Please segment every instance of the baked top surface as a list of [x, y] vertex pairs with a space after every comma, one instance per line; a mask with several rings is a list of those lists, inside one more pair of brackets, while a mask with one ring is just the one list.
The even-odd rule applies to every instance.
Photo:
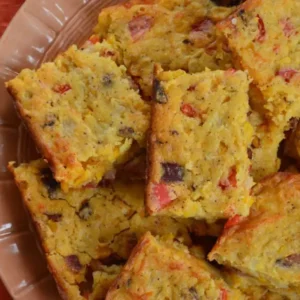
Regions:
[[133, 251], [129, 260], [107, 294], [107, 299], [138, 299], [142, 298], [153, 299], [198, 299], [202, 297], [206, 299], [243, 299], [242, 295], [236, 290], [230, 288], [215, 269], [203, 260], [197, 259], [188, 252], [188, 250], [182, 247], [176, 247], [176, 244], [172, 244], [155, 239], [150, 233], [146, 233], [141, 239]]
[[121, 53], [123, 63], [127, 67], [129, 72], [139, 84], [145, 97], [150, 97], [152, 92], [152, 83], [153, 67], [155, 63], [161, 64], [165, 70], [171, 70], [182, 69], [192, 72], [202, 71], [206, 68], [215, 69], [227, 69], [232, 65], [230, 52], [223, 39], [218, 33], [215, 25], [220, 20], [229, 15], [233, 8], [216, 6], [212, 1], [205, 0], [189, 1], [178, 1], [160, 0], [158, 1], [133, 1], [104, 9], [100, 14], [98, 24], [95, 29], [95, 33], [111, 42]]
[[229, 71], [207, 71], [195, 74], [187, 74], [183, 71], [163, 72], [158, 74], [154, 83], [155, 102], [152, 109], [151, 130], [149, 142], [149, 165], [147, 191], [147, 206], [150, 212], [188, 217], [205, 218], [209, 220], [224, 218], [236, 213], [247, 215], [252, 201], [248, 191], [253, 183], [249, 174], [250, 166], [247, 150], [251, 143], [253, 133], [253, 129], [248, 120], [247, 115], [249, 109], [247, 92], [248, 88], [248, 77], [241, 71], [227, 70]]

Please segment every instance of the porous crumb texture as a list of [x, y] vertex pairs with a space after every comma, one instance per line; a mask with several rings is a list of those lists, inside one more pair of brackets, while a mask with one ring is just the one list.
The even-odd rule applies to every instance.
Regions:
[[215, 26], [217, 22], [223, 19], [232, 12], [234, 8], [216, 6], [212, 1], [206, 0], [179, 1], [161, 0], [137, 0], [103, 9], [99, 16], [99, 20], [94, 32], [101, 38], [107, 39], [121, 53], [122, 61], [141, 88], [145, 97], [150, 97], [152, 92], [153, 64], [157, 63], [161, 64], [165, 70], [172, 70], [183, 69], [190, 72], [203, 71], [206, 67], [212, 69], [228, 69], [232, 64], [230, 50]]
[[59, 183], [55, 181], [47, 164], [42, 159], [27, 164], [23, 164], [18, 167], [10, 166], [23, 197], [25, 205], [29, 211], [40, 237], [48, 261], [49, 267], [57, 283], [62, 294], [68, 299], [104, 299], [108, 287], [120, 271], [122, 266], [126, 261], [140, 236], [149, 231], [156, 235], [166, 235], [172, 237], [186, 245], [191, 246], [190, 230], [203, 227], [201, 222], [190, 220], [178, 220], [166, 217], [145, 217], [144, 212], [143, 195], [144, 185], [140, 183], [125, 184], [117, 182], [111, 187], [88, 188], [77, 190], [70, 190], [66, 193], [61, 190]]
[[132, 80], [127, 76], [125, 67], [117, 65], [113, 59], [115, 51], [107, 42], [101, 44], [96, 41], [90, 40], [82, 50], [73, 45], [64, 53], [58, 56], [53, 63], [45, 63], [36, 71], [25, 69], [15, 78], [7, 83], [7, 87], [14, 97], [18, 111], [33, 135], [42, 154], [48, 161], [57, 181], [61, 182], [62, 188], [66, 190], [71, 187], [80, 187], [87, 184], [97, 184], [107, 172], [114, 168], [114, 165], [122, 162], [135, 154], [138, 149], [145, 146], [145, 138], [149, 123], [149, 104], [143, 101], [137, 91], [133, 88]]
[[248, 70], [255, 83], [264, 95], [264, 100], [261, 104], [264, 108], [269, 118], [279, 125], [283, 123], [286, 127], [290, 117], [300, 117], [300, 105], [298, 100], [300, 95], [299, 81], [300, 77], [299, 73], [300, 67], [299, 43], [300, 39], [299, 31], [300, 21], [299, 17], [300, 5], [300, 1], [288, 0], [279, 0], [275, 1], [269, 0], [247, 0], [238, 8], [234, 14], [218, 24], [218, 27], [227, 38], [229, 46], [234, 53], [237, 60], [243, 69]]
[[190, 254], [187, 249], [175, 247], [176, 245], [156, 239], [150, 233], [146, 233], [141, 239], [133, 251], [127, 263], [107, 294], [106, 300], [154, 299], [204, 299], [212, 300], [225, 299], [246, 299], [239, 291], [229, 287], [222, 278], [218, 271], [211, 266], [203, 259], [197, 259]]
[[287, 296], [291, 299], [298, 299], [300, 290], [299, 270], [300, 254], [300, 247], [298, 239], [300, 228], [299, 218], [300, 202], [300, 175], [289, 173], [277, 173], [267, 178], [266, 178], [254, 187], [252, 193], [256, 201], [252, 207], [248, 217], [235, 216], [227, 221], [224, 228], [223, 234], [219, 237], [218, 241], [209, 255], [210, 260], [217, 260], [218, 263], [233, 267], [256, 278], [261, 284], [267, 286], [270, 290], [278, 291], [282, 294]]
[[249, 193], [252, 184], [252, 179], [249, 173], [251, 164], [248, 151], [252, 140], [253, 128], [248, 119], [249, 108], [247, 91], [249, 82], [247, 76], [244, 72], [231, 69], [227, 71], [207, 71], [195, 74], [188, 74], [183, 71], [158, 72], [154, 82], [155, 103], [153, 105], [150, 137], [149, 142], [149, 164], [147, 190], [147, 205], [149, 212], [176, 216], [204, 218], [210, 221], [220, 218], [225, 218], [236, 214], [247, 215], [253, 201]]

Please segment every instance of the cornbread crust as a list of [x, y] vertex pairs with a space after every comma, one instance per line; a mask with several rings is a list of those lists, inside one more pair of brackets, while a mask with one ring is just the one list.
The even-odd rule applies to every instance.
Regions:
[[106, 8], [102, 10], [99, 16], [98, 23], [94, 31], [100, 38], [108, 40], [121, 54], [123, 63], [141, 88], [143, 95], [149, 98], [152, 94], [152, 81], [153, 67], [155, 63], [161, 64], [165, 70], [174, 70], [181, 69], [191, 72], [200, 72], [207, 67], [211, 69], [226, 69], [232, 67], [231, 54], [223, 38], [216, 28], [215, 24], [229, 15], [234, 8], [216, 6], [213, 2], [206, 0], [178, 1], [162, 0], [146, 0], [144, 1], [131, 1]]
[[135, 299], [199, 299], [203, 298], [208, 299], [245, 299], [241, 293], [237, 290], [230, 288], [215, 269], [202, 259], [198, 259], [190, 254], [188, 250], [178, 245], [155, 239], [148, 231], [141, 239], [133, 251], [128, 261], [120, 274], [110, 288], [106, 298], [107, 300], [120, 299], [124, 300]]
[[228, 220], [225, 225], [223, 233], [219, 238], [214, 248], [208, 256], [209, 260], [216, 260], [218, 263], [238, 269], [244, 273], [252, 276], [258, 280], [261, 284], [283, 295], [289, 296], [294, 293], [299, 296], [300, 289], [299, 260], [300, 247], [298, 238], [300, 230], [299, 216], [300, 204], [300, 175], [289, 173], [277, 173], [266, 178], [253, 188], [252, 193], [255, 198], [255, 202], [248, 217], [236, 216]]
[[197, 221], [191, 220], [177, 220], [166, 217], [145, 217], [144, 212], [143, 195], [144, 185], [140, 184], [116, 182], [112, 187], [87, 188], [79, 190], [70, 190], [66, 193], [61, 190], [59, 184], [54, 179], [46, 163], [42, 160], [38, 160], [15, 167], [11, 162], [10, 167], [22, 196], [25, 205], [29, 212], [37, 230], [45, 253], [49, 268], [57, 283], [60, 291], [64, 299], [104, 299], [109, 286], [120, 271], [122, 266], [128, 258], [137, 241], [145, 232], [150, 231], [157, 235], [170, 235], [186, 245], [191, 247], [190, 231], [197, 225]]
[[95, 185], [117, 164], [126, 161], [145, 145], [145, 138], [149, 123], [149, 104], [143, 101], [136, 90], [132, 89], [132, 81], [127, 75], [125, 66], [117, 66], [112, 55], [115, 51], [107, 42], [101, 43], [97, 42], [79, 50], [76, 46], [70, 47], [66, 52], [58, 56], [53, 63], [43, 64], [37, 71], [23, 70], [17, 77], [6, 84], [9, 91], [14, 96], [16, 107], [19, 113], [31, 132], [38, 147], [49, 163], [57, 181], [61, 182], [63, 189], [76, 188], [86, 185]]
[[154, 85], [154, 103], [152, 109], [152, 113], [150, 133], [148, 144], [148, 178], [146, 192], [146, 205], [150, 214], [157, 214], [181, 217], [192, 217], [212, 221], [236, 214], [247, 215], [252, 202], [252, 197], [248, 194], [252, 184], [252, 180], [249, 174], [251, 161], [248, 157], [248, 149], [252, 141], [253, 129], [246, 116], [249, 110], [247, 91], [249, 82], [246, 74], [241, 71], [207, 71], [195, 74], [186, 74], [183, 70], [162, 72], [158, 69]]

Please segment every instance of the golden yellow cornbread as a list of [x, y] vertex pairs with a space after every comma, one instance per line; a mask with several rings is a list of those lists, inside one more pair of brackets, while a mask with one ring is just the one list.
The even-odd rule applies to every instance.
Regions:
[[44, 64], [36, 71], [25, 69], [17, 77], [6, 84], [8, 89], [14, 97], [17, 109], [34, 137], [36, 143], [42, 154], [48, 161], [57, 181], [61, 182], [62, 188], [66, 190], [71, 187], [75, 188], [87, 185], [97, 185], [106, 173], [135, 153], [140, 147], [144, 147], [146, 131], [149, 125], [149, 104], [143, 101], [137, 91], [133, 89], [131, 79], [127, 76], [125, 66], [118, 66], [111, 58], [110, 53], [115, 50], [106, 42], [102, 44], [98, 43], [91, 43], [84, 48], [80, 49], [72, 45], [67, 51], [57, 57], [54, 62]]
[[94, 31], [100, 38], [106, 39], [120, 51], [124, 65], [128, 68], [129, 72], [140, 86], [145, 96], [150, 97], [152, 92], [152, 78], [154, 62], [161, 64], [165, 70], [183, 69], [189, 72], [198, 72], [203, 70], [207, 67], [211, 69], [228, 69], [231, 65], [231, 54], [226, 44], [214, 25], [219, 21], [223, 19], [232, 12], [234, 8], [216, 6], [212, 1], [204, 0], [181, 1], [177, 0], [145, 0], [137, 1], [136, 0], [103, 9], [99, 16], [98, 23]]
[[300, 291], [300, 245], [299, 241], [300, 225], [299, 219], [300, 209], [300, 175], [289, 173], [278, 173], [266, 178], [255, 186], [252, 191], [255, 201], [251, 209], [249, 216], [245, 217], [237, 215], [230, 219], [225, 225], [223, 233], [219, 238], [214, 248], [208, 256], [210, 260], [215, 260], [219, 263], [241, 270], [243, 273], [251, 275], [259, 281], [262, 285], [266, 286], [270, 289], [287, 296], [291, 299], [298, 299]]
[[239, 63], [243, 69], [248, 70], [255, 83], [262, 92], [265, 100], [264, 107], [267, 111], [269, 117], [278, 125], [282, 124], [286, 125], [290, 118], [300, 116], [300, 105], [298, 100], [300, 95], [299, 81], [300, 79], [300, 51], [298, 46], [300, 39], [299, 31], [300, 27], [300, 21], [299, 17], [300, 7], [300, 2], [292, 0], [246, 0], [236, 11], [233, 15], [229, 16], [226, 20], [219, 23], [218, 27], [226, 37], [228, 41], [230, 49], [235, 53], [235, 58]]
[[237, 299], [235, 300], [245, 299], [241, 293], [237, 290], [230, 288], [215, 269], [202, 259], [198, 259], [190, 254], [188, 250], [175, 244], [171, 244], [167, 241], [156, 240], [148, 231], [141, 239], [133, 251], [128, 261], [120, 274], [110, 288], [106, 298], [108, 300], [120, 300], [143, 299], [154, 300], [159, 299], [163, 300], [172, 299], [176, 300], [183, 299], [199, 299], [216, 300]]
[[116, 182], [110, 187], [87, 188], [78, 190], [70, 190], [66, 193], [61, 190], [59, 183], [55, 181], [47, 164], [42, 159], [26, 164], [15, 167], [10, 163], [10, 168], [14, 175], [17, 184], [22, 194], [24, 202], [38, 231], [46, 256], [49, 268], [55, 279], [62, 295], [65, 299], [80, 300], [86, 299], [93, 300], [104, 299], [107, 290], [112, 281], [120, 271], [122, 266], [128, 258], [137, 241], [145, 232], [150, 231], [157, 235], [171, 235], [186, 245], [191, 246], [191, 240], [190, 233], [193, 227], [197, 228], [197, 223], [193, 220], [177, 220], [166, 217], [145, 217], [143, 199], [144, 187], [143, 183], [126, 183]]
[[151, 214], [157, 214], [184, 217], [191, 217], [213, 221], [220, 218], [227, 218], [236, 214], [247, 215], [253, 200], [249, 193], [252, 183], [250, 172], [249, 148], [253, 137], [253, 128], [249, 122], [247, 115], [249, 111], [248, 97], [247, 93], [249, 81], [245, 72], [232, 70], [225, 71], [207, 71], [200, 73], [188, 74], [180, 70], [176, 71], [160, 72], [154, 82], [154, 100], [149, 141], [148, 160], [148, 174], [146, 203], [148, 210]]

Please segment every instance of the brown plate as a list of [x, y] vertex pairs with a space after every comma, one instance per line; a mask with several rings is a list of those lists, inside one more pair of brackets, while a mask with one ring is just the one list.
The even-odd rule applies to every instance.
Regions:
[[43, 255], [22, 204], [20, 196], [10, 174], [6, 168], [9, 161], [25, 162], [38, 157], [35, 147], [26, 131], [20, 122], [15, 112], [12, 100], [5, 89], [4, 82], [12, 78], [23, 68], [36, 68], [43, 62], [51, 60], [60, 52], [64, 50], [70, 45], [75, 43], [80, 44], [91, 34], [92, 29], [96, 23], [99, 12], [101, 8], [121, 2], [117, 0], [27, 0], [12, 21], [0, 41], [0, 276], [13, 298], [23, 300], [55, 300], [59, 298], [54, 282], [49, 273]]

